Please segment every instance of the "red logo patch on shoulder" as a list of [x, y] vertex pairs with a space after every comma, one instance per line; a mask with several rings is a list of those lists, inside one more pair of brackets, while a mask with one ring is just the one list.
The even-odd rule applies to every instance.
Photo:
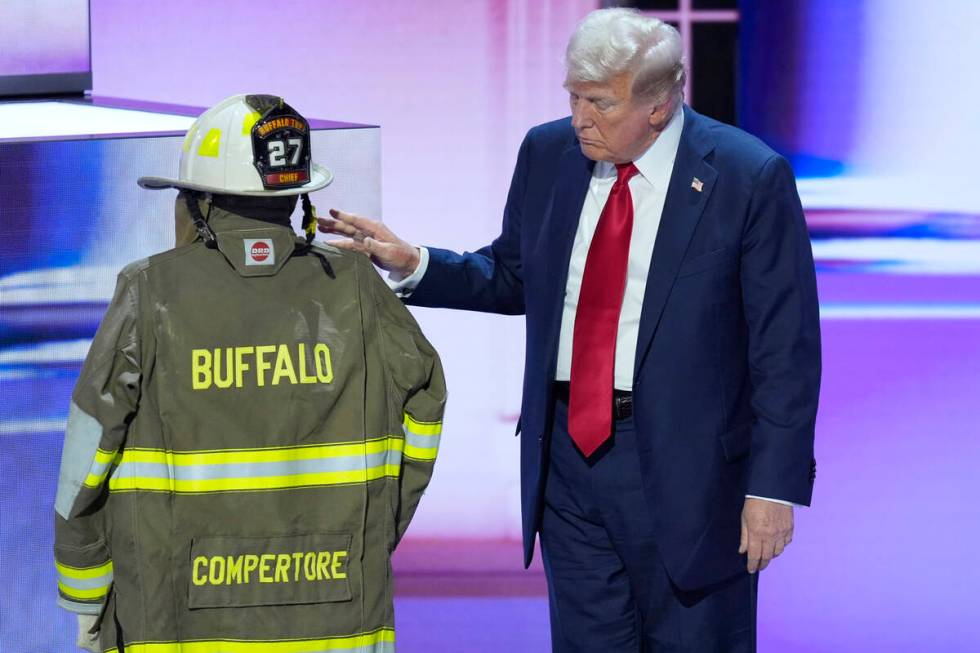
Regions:
[[269, 239], [244, 239], [245, 261], [245, 265], [275, 265], [275, 254], [273, 242]]
[[271, 249], [267, 243], [263, 242], [259, 242], [252, 245], [251, 250], [251, 257], [257, 262], [265, 261], [268, 257]]

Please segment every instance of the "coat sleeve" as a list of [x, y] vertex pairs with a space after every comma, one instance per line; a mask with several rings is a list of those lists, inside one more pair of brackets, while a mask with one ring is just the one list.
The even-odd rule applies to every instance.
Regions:
[[107, 535], [105, 506], [108, 495], [108, 482], [126, 437], [128, 425], [137, 409], [141, 378], [137, 315], [138, 297], [131, 267], [119, 275], [114, 296], [92, 343], [73, 393], [63, 448], [55, 506], [55, 562], [58, 576], [59, 604], [70, 611], [82, 614], [98, 614], [112, 581], [112, 564]]
[[423, 334], [413, 316], [372, 269], [369, 274], [379, 317], [383, 355], [387, 369], [392, 398], [401, 414], [404, 438], [399, 481], [399, 497], [397, 513], [396, 545], [405, 533], [431, 477], [440, 442], [443, 416], [447, 393], [443, 370], [439, 356]]
[[820, 328], [814, 264], [805, 220], [790, 166], [783, 157], [773, 156], [764, 164], [756, 183], [743, 238], [741, 258], [741, 278], [744, 312], [748, 329], [748, 353], [751, 384], [751, 403], [756, 418], [752, 430], [747, 494], [809, 505], [815, 473], [813, 454], [815, 425], [821, 372]]

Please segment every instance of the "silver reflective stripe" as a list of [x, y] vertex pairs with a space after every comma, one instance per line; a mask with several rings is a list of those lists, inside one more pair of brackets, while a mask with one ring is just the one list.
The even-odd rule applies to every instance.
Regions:
[[109, 572], [101, 576], [90, 578], [74, 578], [58, 571], [59, 581], [70, 588], [81, 590], [107, 588], [113, 580], [113, 571]]
[[68, 600], [60, 596], [57, 599], [57, 604], [61, 607], [69, 611], [77, 614], [94, 615], [99, 615], [102, 609], [101, 601], [96, 603], [85, 603]]
[[55, 505], [56, 512], [62, 517], [68, 519], [78, 495], [90, 473], [94, 471], [96, 454], [103, 434], [103, 428], [96, 419], [86, 413], [72, 401], [70, 407], [62, 456]]
[[422, 449], [438, 449], [440, 443], [441, 435], [418, 435], [413, 433], [406, 428], [405, 435], [406, 443], [414, 447]]
[[[395, 645], [394, 642], [380, 642], [376, 644], [349, 649], [350, 653], [394, 653], [395, 649]], [[328, 651], [324, 651], [324, 653], [338, 653], [335, 648]]]
[[385, 464], [392, 466], [400, 466], [401, 464], [403, 453], [401, 449], [397, 449], [391, 448], [386, 453], [387, 458], [386, 459]]
[[395, 642], [377, 642], [379, 643], [351, 648], [341, 649], [334, 648], [326, 649], [318, 649], [309, 651], [308, 653], [394, 653], [395, 649]]
[[163, 463], [141, 462], [129, 462], [124, 459], [114, 473], [114, 478], [118, 481], [129, 478], [145, 478], [174, 479], [178, 481], [194, 481], [236, 478], [251, 478], [274, 477], [334, 472], [360, 471], [386, 465], [400, 465], [401, 451], [392, 449], [363, 456], [350, 456], [288, 461], [191, 465], [170, 465]]

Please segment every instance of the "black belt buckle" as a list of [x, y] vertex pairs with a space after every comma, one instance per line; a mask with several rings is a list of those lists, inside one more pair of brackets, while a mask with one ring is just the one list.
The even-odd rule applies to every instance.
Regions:
[[[633, 415], [633, 406], [632, 393], [628, 391], [614, 390], [612, 416], [614, 420], [620, 420], [628, 418]], [[554, 388], [555, 397], [560, 401], [567, 404], [569, 400], [570, 383], [566, 381], [555, 381]]]
[[617, 420], [622, 420], [632, 416], [633, 410], [633, 406], [632, 393], [623, 391], [614, 391], [613, 408], [613, 417]]

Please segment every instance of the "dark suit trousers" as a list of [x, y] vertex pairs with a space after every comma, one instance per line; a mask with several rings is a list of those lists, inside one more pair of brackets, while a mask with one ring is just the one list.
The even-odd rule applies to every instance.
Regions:
[[636, 433], [632, 417], [616, 422], [613, 437], [587, 461], [576, 448], [567, 431], [567, 404], [557, 401], [551, 438], [544, 507], [540, 536], [549, 589], [553, 651], [557, 653], [651, 653], [655, 652], [744, 653], [755, 651], [757, 575], [742, 574], [719, 585], [696, 592], [682, 592], [672, 584], [659, 557], [650, 516], [655, 511], [672, 509], [668, 506], [649, 506], [642, 489], [640, 465], [636, 450]]

